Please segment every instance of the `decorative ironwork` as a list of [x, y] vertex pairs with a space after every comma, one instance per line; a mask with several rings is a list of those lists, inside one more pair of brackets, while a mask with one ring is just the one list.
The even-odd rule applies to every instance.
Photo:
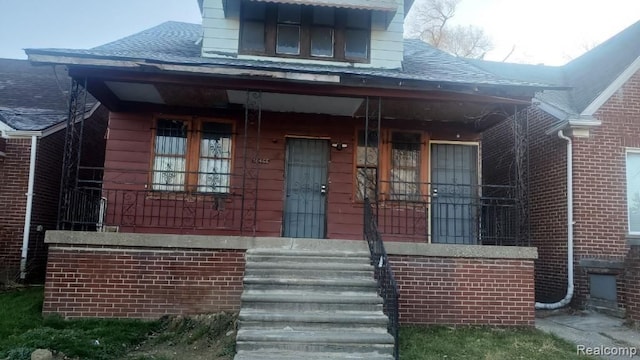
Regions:
[[57, 229], [74, 229], [68, 224], [63, 221], [64, 218], [74, 217], [73, 212], [77, 210], [71, 205], [72, 201], [73, 191], [78, 185], [78, 177], [82, 148], [82, 140], [87, 97], [86, 84], [86, 79], [72, 79], [69, 100], [69, 107], [66, 125], [65, 140], [63, 154], [63, 160], [58, 207]]
[[399, 360], [399, 290], [384, 245], [382, 238], [378, 230], [375, 216], [369, 199], [365, 197], [364, 208], [364, 236], [369, 246], [371, 263], [374, 267], [374, 271], [378, 293], [383, 298], [383, 312], [389, 319], [387, 327], [388, 332], [394, 337], [394, 358]]
[[516, 230], [516, 243], [523, 245], [530, 245], [530, 230], [529, 207], [529, 170], [529, 108], [519, 111], [514, 105], [514, 114], [512, 118], [514, 142], [514, 174], [515, 196], [518, 201], [516, 219], [517, 223]]
[[380, 233], [387, 239], [395, 237], [402, 241], [412, 237], [415, 241], [438, 243], [497, 245], [527, 245], [517, 242], [516, 217], [519, 208], [517, 199], [513, 195], [515, 187], [507, 185], [473, 185], [442, 183], [427, 183], [382, 181], [380, 187], [384, 189], [396, 189], [392, 192], [381, 192], [378, 207], [377, 222]]
[[[130, 179], [148, 178], [150, 173], [138, 172], [127, 170], [108, 170], [105, 180], [101, 168], [80, 168], [81, 177], [78, 181], [78, 187], [69, 192], [69, 203], [73, 211], [64, 213], [61, 220], [68, 228], [76, 230], [100, 230], [106, 227], [116, 227], [124, 231], [132, 232], [163, 228], [174, 230], [204, 230], [215, 229], [239, 235], [242, 225], [236, 216], [241, 200], [230, 193], [222, 192], [191, 192], [155, 191], [145, 184], [130, 181]], [[190, 173], [177, 173], [181, 176], [187, 177]], [[195, 177], [201, 173], [193, 173]], [[234, 188], [232, 193], [240, 189]], [[238, 176], [236, 183], [240, 183]]]
[[[375, 196], [374, 203], [378, 204], [378, 198], [379, 190], [378, 186], [380, 178], [379, 171], [369, 172], [369, 166], [378, 169], [380, 158], [380, 151], [381, 141], [380, 137], [381, 131], [381, 121], [382, 101], [380, 97], [372, 99], [368, 96], [365, 100], [365, 122], [364, 141], [365, 151], [363, 189], [373, 189], [372, 193]], [[376, 164], [370, 163], [373, 152], [375, 155]], [[375, 140], [376, 145], [375, 148], [371, 146]], [[370, 152], [370, 148], [375, 150]], [[367, 198], [368, 194], [363, 196]]]
[[261, 100], [262, 96], [261, 92], [248, 91], [245, 109], [244, 134], [243, 141], [243, 166], [242, 189], [241, 220], [241, 234], [246, 234], [255, 235], [257, 222], [258, 183], [260, 164], [258, 161], [253, 161], [253, 159], [258, 159], [260, 155], [261, 114]]

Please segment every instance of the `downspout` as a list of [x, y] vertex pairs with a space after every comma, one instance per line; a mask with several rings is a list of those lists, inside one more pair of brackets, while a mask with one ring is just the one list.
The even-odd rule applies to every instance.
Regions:
[[572, 298], [574, 291], [574, 274], [573, 243], [573, 182], [572, 145], [572, 139], [566, 136], [561, 129], [557, 133], [559, 137], [567, 142], [567, 160], [566, 164], [567, 180], [567, 274], [567, 291], [565, 297], [560, 301], [553, 303], [543, 303], [535, 302], [535, 309], [556, 309], [568, 305]]
[[31, 148], [29, 170], [28, 187], [26, 195], [27, 197], [23, 237], [20, 265], [20, 279], [22, 280], [26, 279], [27, 258], [29, 243], [29, 239], [31, 223], [31, 217], [33, 201], [33, 195], [35, 175], [37, 140], [37, 136], [34, 134], [31, 138]]

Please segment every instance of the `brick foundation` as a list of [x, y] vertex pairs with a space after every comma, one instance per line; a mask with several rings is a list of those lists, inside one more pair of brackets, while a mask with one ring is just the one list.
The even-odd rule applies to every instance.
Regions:
[[532, 259], [505, 260], [501, 259], [482, 259], [408, 256], [392, 256], [391, 261], [400, 289], [400, 319], [403, 324], [451, 324], [460, 325], [475, 324], [509, 326], [534, 326], [534, 267]]
[[640, 245], [631, 245], [625, 261], [625, 268], [623, 284], [624, 288], [622, 296], [623, 297], [626, 311], [626, 317], [635, 322], [640, 322]]
[[166, 314], [189, 314], [239, 310], [245, 261], [243, 250], [224, 250], [125, 248], [106, 248], [87, 246], [50, 246], [48, 260], [43, 314], [56, 313], [68, 318], [82, 317], [135, 318], [157, 318]]
[[[255, 247], [290, 248], [316, 250], [322, 247], [366, 250], [366, 243], [354, 241], [223, 236], [167, 235], [53, 231], [46, 234], [49, 251], [43, 313], [48, 314], [57, 313], [65, 317], [157, 318], [166, 314], [189, 314], [239, 310], [245, 264], [245, 250]], [[534, 248], [429, 244], [389, 243], [388, 248], [392, 266], [400, 288], [400, 321], [405, 324], [476, 324], [506, 326], [532, 326], [534, 322], [534, 260], [537, 254]]]

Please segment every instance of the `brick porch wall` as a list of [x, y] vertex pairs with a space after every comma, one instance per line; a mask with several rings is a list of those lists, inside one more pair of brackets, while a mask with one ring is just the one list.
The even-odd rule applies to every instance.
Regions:
[[[313, 239], [264, 238], [98, 233], [56, 231], [48, 234], [49, 252], [43, 314], [56, 313], [68, 318], [81, 317], [156, 318], [168, 314], [189, 314], [239, 310], [245, 264], [245, 250], [261, 243], [280, 244], [297, 241], [296, 248], [310, 242], [310, 249], [317, 249]], [[451, 256], [391, 255], [391, 261], [401, 292], [400, 319], [403, 324], [476, 324], [506, 326], [533, 326], [534, 319], [533, 261], [535, 250], [523, 248], [428, 244], [422, 244], [419, 254], [434, 250], [444, 253], [459, 253]], [[513, 259], [489, 258], [490, 253], [515, 254]], [[407, 244], [397, 243], [389, 246], [406, 252]], [[190, 249], [170, 247], [176, 243], [191, 244]], [[460, 257], [460, 252], [471, 254], [481, 253], [478, 258]], [[328, 242], [345, 243], [340, 240], [323, 240]], [[223, 249], [203, 248], [216, 246], [227, 247]], [[517, 256], [524, 252], [530, 252], [529, 256]], [[155, 243], [158, 247], [147, 247]]]
[[474, 324], [506, 326], [534, 326], [534, 269], [533, 260], [514, 260], [406, 256], [391, 256], [390, 260], [400, 289], [400, 322], [406, 324], [448, 324], [463, 325]]
[[156, 249], [142, 248], [108, 248], [84, 246], [51, 246], [49, 250], [43, 314], [56, 313], [68, 318], [85, 317], [130, 318], [157, 318], [167, 314], [191, 314], [239, 310], [245, 262], [243, 250]]

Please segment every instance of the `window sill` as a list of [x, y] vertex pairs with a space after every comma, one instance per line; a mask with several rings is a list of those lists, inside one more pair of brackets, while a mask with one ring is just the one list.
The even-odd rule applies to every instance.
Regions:
[[627, 242], [627, 244], [630, 246], [640, 246], [640, 234], [629, 234], [626, 236]]

